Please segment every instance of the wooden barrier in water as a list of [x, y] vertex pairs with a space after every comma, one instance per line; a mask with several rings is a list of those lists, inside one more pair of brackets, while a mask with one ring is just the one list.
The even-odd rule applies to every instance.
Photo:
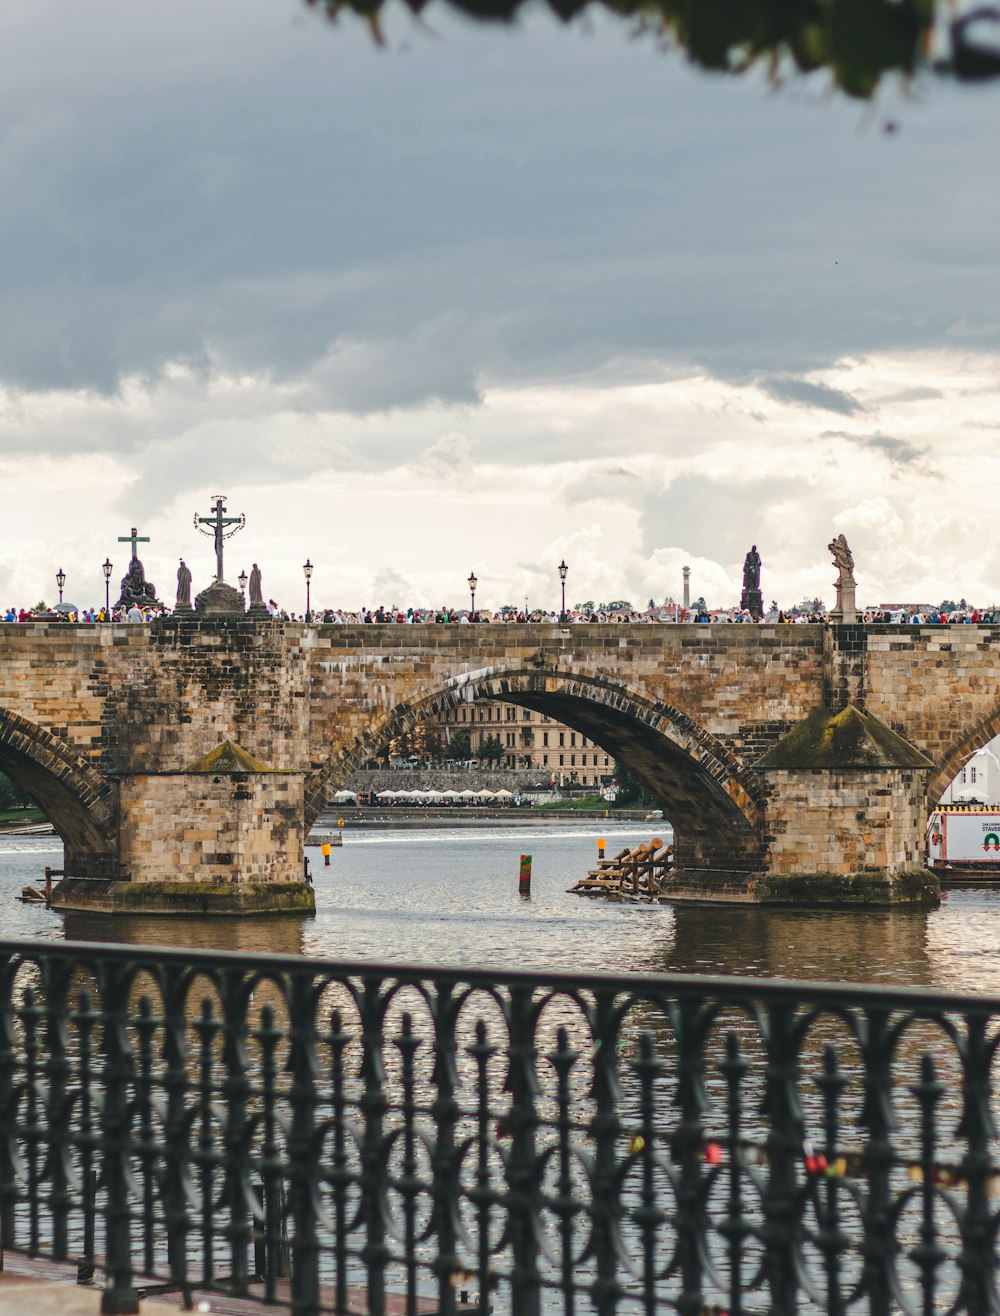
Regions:
[[672, 864], [672, 846], [665, 847], [661, 838], [655, 837], [648, 842], [631, 849], [627, 848], [609, 858], [599, 859], [595, 868], [569, 889], [570, 893], [614, 898], [655, 899], [661, 895], [660, 880], [666, 877]]

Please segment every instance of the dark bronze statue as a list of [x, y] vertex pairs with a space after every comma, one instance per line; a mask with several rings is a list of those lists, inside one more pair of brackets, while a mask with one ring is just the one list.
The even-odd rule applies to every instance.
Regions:
[[745, 591], [757, 591], [760, 587], [760, 581], [761, 559], [756, 549], [754, 544], [745, 558], [743, 570], [743, 585]]
[[146, 580], [142, 561], [136, 556], [131, 559], [128, 570], [121, 580], [121, 596], [115, 606], [119, 608], [133, 606], [146, 607], [151, 606], [162, 607], [157, 598], [154, 583]]
[[743, 570], [743, 587], [740, 606], [743, 611], [749, 611], [755, 621], [761, 620], [763, 613], [763, 602], [760, 586], [761, 559], [754, 544], [745, 558]]

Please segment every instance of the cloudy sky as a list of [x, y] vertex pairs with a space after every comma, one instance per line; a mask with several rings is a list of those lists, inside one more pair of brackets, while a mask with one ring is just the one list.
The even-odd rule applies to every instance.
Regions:
[[1000, 292], [995, 128], [1000, 89], [886, 88], [872, 107], [830, 96], [823, 76], [773, 91], [758, 77], [727, 81], [699, 74], [621, 25], [597, 16], [565, 30], [539, 12], [509, 30], [473, 26], [433, 6], [421, 22], [395, 14], [382, 50], [354, 20], [332, 26], [297, 0], [4, 1], [0, 23], [0, 604], [51, 599], [59, 565], [80, 605], [102, 601], [105, 555], [123, 572], [127, 550], [115, 540], [135, 523], [152, 541], [141, 553], [162, 597], [172, 602], [177, 557], [187, 558], [197, 590], [209, 583], [214, 557], [191, 521], [221, 491], [248, 525], [228, 546], [227, 578], [259, 561], [266, 593], [301, 611], [305, 557], [315, 562], [314, 601], [340, 605], [461, 602], [470, 568], [480, 577], [479, 602], [558, 606], [558, 561], [567, 559], [569, 600], [678, 596], [683, 563], [712, 605], [736, 601], [745, 550], [759, 545], [765, 596], [787, 604], [814, 592], [833, 602], [828, 539], [843, 531], [855, 552], [860, 601], [1000, 599], [1000, 546], [992, 493], [1000, 484]]

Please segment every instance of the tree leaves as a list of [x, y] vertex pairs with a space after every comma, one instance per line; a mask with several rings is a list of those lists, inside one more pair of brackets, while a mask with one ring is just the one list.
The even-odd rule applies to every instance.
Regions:
[[[869, 99], [884, 79], [892, 75], [906, 81], [924, 69], [961, 80], [982, 80], [1000, 76], [1000, 10], [989, 5], [952, 19], [945, 36], [951, 53], [931, 63], [931, 41], [940, 11], [951, 12], [946, 0], [593, 0], [605, 9], [634, 22], [642, 33], [652, 34], [667, 47], [682, 50], [691, 62], [706, 70], [736, 75], [762, 63], [773, 82], [827, 68], [835, 86], [848, 96]], [[380, 42], [379, 15], [385, 0], [306, 0], [313, 7], [322, 8], [332, 20], [347, 10], [363, 18]], [[448, 0], [454, 7], [485, 21], [511, 21], [527, 0]], [[545, 0], [554, 14], [567, 23], [582, 14], [592, 0]], [[403, 0], [413, 12], [420, 13], [427, 0]]]

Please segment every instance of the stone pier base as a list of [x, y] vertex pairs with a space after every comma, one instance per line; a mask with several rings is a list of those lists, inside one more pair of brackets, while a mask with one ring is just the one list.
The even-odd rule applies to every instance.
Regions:
[[935, 909], [940, 903], [940, 888], [937, 875], [925, 868], [896, 873], [874, 870], [845, 873], [828, 872], [776, 873], [687, 868], [677, 870], [661, 882], [661, 900], [691, 903], [733, 903], [809, 907], [877, 907], [900, 906]]
[[315, 913], [315, 898], [313, 888], [305, 882], [285, 882], [223, 883], [207, 881], [159, 882], [129, 882], [66, 878], [53, 889], [52, 907], [56, 909], [128, 914], [166, 915], [215, 915], [227, 916], [269, 914], [311, 915]]

